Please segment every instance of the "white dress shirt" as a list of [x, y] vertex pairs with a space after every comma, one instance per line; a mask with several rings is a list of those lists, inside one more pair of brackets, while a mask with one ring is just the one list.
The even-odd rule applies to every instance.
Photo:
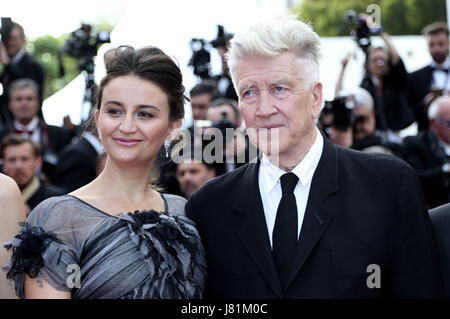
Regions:
[[87, 131], [85, 131], [82, 135], [94, 148], [99, 156], [100, 155], [104, 152], [104, 149], [102, 143], [91, 133]]
[[[263, 154], [259, 170], [258, 177], [259, 188], [262, 200], [265, 218], [271, 246], [272, 246], [272, 235], [274, 227], [278, 206], [282, 196], [280, 177], [287, 172], [272, 164], [267, 156]], [[316, 169], [322, 154], [324, 141], [322, 135], [316, 127], [317, 133], [315, 141], [308, 152], [303, 159], [292, 171], [300, 179], [294, 190], [296, 201], [298, 216], [298, 225], [297, 234], [299, 236], [304, 217], [313, 175]]]
[[18, 121], [14, 120], [13, 123], [14, 128], [23, 131], [31, 131], [33, 132], [31, 136], [24, 132], [21, 135], [28, 137], [35, 142], [39, 144], [41, 143], [41, 134], [39, 124], [39, 119], [36, 115], [30, 122], [28, 125], [23, 125], [18, 122]]
[[[440, 70], [435, 70], [433, 71], [433, 75], [432, 88], [435, 89], [445, 89], [450, 90], [450, 74]], [[437, 69], [449, 69], [450, 67], [450, 60], [448, 56], [445, 61], [440, 65], [439, 65], [434, 61], [429, 65]]]

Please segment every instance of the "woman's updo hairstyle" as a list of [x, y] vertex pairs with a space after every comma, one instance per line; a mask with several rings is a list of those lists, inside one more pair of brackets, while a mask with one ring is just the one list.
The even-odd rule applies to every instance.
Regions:
[[129, 46], [122, 46], [117, 48], [115, 54], [108, 62], [106, 66], [107, 73], [102, 80], [98, 89], [96, 104], [96, 109], [100, 111], [103, 89], [112, 79], [122, 76], [133, 75], [139, 78], [150, 81], [161, 88], [167, 95], [170, 108], [169, 117], [170, 122], [184, 117], [184, 103], [185, 97], [184, 93], [185, 89], [182, 83], [182, 75], [180, 70], [173, 60], [160, 49], [156, 47], [146, 47], [136, 50]]

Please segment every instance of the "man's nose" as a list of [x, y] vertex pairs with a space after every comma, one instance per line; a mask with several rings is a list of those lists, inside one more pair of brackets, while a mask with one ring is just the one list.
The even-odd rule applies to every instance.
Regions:
[[257, 103], [257, 108], [256, 115], [264, 118], [269, 117], [275, 113], [277, 112], [275, 105], [275, 98], [266, 90], [262, 91], [261, 90]]

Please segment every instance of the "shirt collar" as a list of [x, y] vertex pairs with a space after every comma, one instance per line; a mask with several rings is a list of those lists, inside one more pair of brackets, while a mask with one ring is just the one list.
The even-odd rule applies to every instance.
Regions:
[[24, 47], [11, 59], [11, 63], [14, 64], [18, 63], [25, 54], [26, 52], [25, 47]]
[[441, 64], [438, 64], [433, 60], [430, 65], [431, 67], [439, 69], [449, 69], [450, 67], [450, 58], [447, 56], [446, 60]]
[[[316, 138], [313, 144], [301, 162], [296, 165], [292, 172], [297, 175], [301, 184], [305, 187], [311, 180], [319, 161], [322, 154], [323, 146], [324, 142], [323, 137], [319, 131], [316, 126]], [[285, 171], [271, 163], [269, 158], [263, 153], [261, 161], [261, 168], [266, 176], [267, 186], [268, 192], [271, 192], [276, 185], [282, 175], [286, 173]]]
[[15, 128], [24, 131], [33, 131], [38, 127], [39, 121], [39, 119], [36, 115], [31, 121], [29, 124], [25, 125], [23, 125], [16, 120], [15, 119], [13, 124]]
[[102, 143], [91, 133], [89, 132], [84, 132], [82, 136], [91, 144], [99, 155], [103, 153], [104, 151]]

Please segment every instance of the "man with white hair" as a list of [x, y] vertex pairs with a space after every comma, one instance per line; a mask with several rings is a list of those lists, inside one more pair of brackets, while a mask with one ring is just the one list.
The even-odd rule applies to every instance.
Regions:
[[436, 249], [426, 206], [416, 177], [410, 167], [396, 158], [362, 153], [336, 146], [320, 133], [315, 124], [322, 102], [322, 85], [319, 78], [320, 39], [310, 26], [292, 17], [258, 23], [247, 31], [234, 35], [228, 55], [232, 80], [238, 94], [240, 110], [245, 121], [250, 140], [263, 154], [254, 161], [231, 172], [206, 182], [190, 199], [185, 206], [187, 215], [195, 221], [203, 241], [208, 267], [206, 296], [216, 298], [424, 298], [442, 297], [442, 293]]
[[415, 170], [420, 179], [425, 198], [430, 208], [436, 207], [449, 202], [450, 196], [449, 180], [450, 174], [450, 96], [441, 96], [432, 102], [428, 110], [429, 129], [421, 131], [417, 136], [406, 137], [404, 140], [404, 146], [406, 153], [406, 160]]

